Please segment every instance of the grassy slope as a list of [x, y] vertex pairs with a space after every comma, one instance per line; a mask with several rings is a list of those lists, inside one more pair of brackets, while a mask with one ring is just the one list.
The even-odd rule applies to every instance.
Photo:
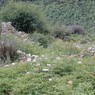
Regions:
[[[45, 49], [41, 47], [36, 43], [31, 43], [31, 41], [29, 41], [25, 42], [21, 37], [16, 38], [20, 49], [28, 53], [40, 55], [39, 59], [35, 62], [30, 62], [27, 64], [25, 64], [21, 62], [16, 62], [16, 65], [12, 65], [0, 67], [0, 95], [95, 95], [95, 56], [93, 56], [89, 53], [87, 52], [83, 52], [83, 51], [88, 49], [90, 47], [94, 47], [95, 49], [94, 43], [95, 45], [95, 35], [91, 34], [93, 35], [89, 36], [81, 37], [83, 36], [76, 36], [71, 38], [70, 41], [64, 41], [57, 39], [51, 44], [49, 46], [47, 49]], [[80, 4], [81, 8], [77, 8], [80, 6], [77, 6], [76, 2], [71, 2], [74, 0], [63, 0], [67, 3], [61, 4], [57, 4], [53, 3], [48, 5], [44, 11], [47, 13], [51, 23], [53, 23], [57, 21], [59, 23], [70, 24], [74, 24], [78, 23], [83, 25], [84, 26], [88, 28], [86, 29], [93, 31], [95, 27], [94, 26], [94, 14], [94, 5], [94, 1], [86, 0], [82, 0], [80, 1], [84, 4]], [[81, 54], [82, 51], [84, 56], [84, 57], [77, 56], [77, 55]], [[76, 48], [76, 45], [79, 45], [80, 48]], [[62, 9], [58, 8], [62, 5]], [[49, 71], [42, 71], [46, 69]], [[59, 10], [57, 12], [57, 14], [55, 10]], [[9, 37], [11, 36], [13, 35], [9, 35]], [[81, 61], [81, 64], [77, 64], [80, 63]], [[75, 6], [72, 5], [74, 4]], [[56, 6], [57, 8], [54, 7]]]
[[[72, 37], [73, 40], [68, 41], [64, 41], [57, 39], [46, 49], [43, 48], [30, 42], [31, 41], [27, 40], [27, 44], [21, 37], [16, 37], [17, 41], [19, 44], [21, 49], [32, 54], [36, 54], [40, 56], [39, 57], [36, 61], [37, 62], [30, 62], [27, 64], [25, 64], [21, 62], [17, 62], [16, 65], [12, 65], [0, 67], [0, 95], [94, 95], [95, 93], [95, 56], [93, 56], [89, 53], [87, 52], [83, 52], [84, 57], [82, 59], [80, 56], [76, 56], [80, 54], [81, 54], [82, 51], [86, 50], [90, 47], [95, 47], [94, 45], [95, 41], [93, 38], [93, 36], [92, 34], [91, 38], [85, 36], [86, 37], [78, 36]], [[12, 35], [10, 35], [9, 36], [12, 40]], [[79, 45], [79, 48], [75, 46]], [[81, 64], [78, 63], [81, 61]], [[82, 38], [81, 39], [81, 40], [78, 39]], [[44, 70], [49, 70], [47, 71]]]

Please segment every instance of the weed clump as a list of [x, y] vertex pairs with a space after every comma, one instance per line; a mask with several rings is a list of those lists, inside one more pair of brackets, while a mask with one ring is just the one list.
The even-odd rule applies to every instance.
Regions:
[[18, 58], [17, 49], [15, 41], [7, 39], [8, 38], [1, 38], [0, 41], [0, 60], [5, 62], [6, 61], [8, 60], [13, 61], [17, 59]]

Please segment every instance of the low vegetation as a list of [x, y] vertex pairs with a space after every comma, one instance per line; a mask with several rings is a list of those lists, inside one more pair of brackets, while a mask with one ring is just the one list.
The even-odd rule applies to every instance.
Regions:
[[[89, 10], [93, 12], [92, 3], [93, 1], [90, 2], [85, 0], [84, 1], [78, 0], [74, 4], [73, 0], [60, 0], [62, 1], [54, 0], [21, 0], [18, 2], [19, 0], [13, 0], [9, 3], [2, 0], [2, 5], [0, 11], [0, 22], [1, 20], [0, 27], [0, 95], [95, 95], [95, 39], [95, 33], [92, 31], [94, 30], [93, 25], [94, 23], [89, 22], [88, 26], [86, 21], [84, 22], [83, 20], [84, 18], [82, 12], [84, 7], [81, 5], [85, 4], [84, 5], [88, 4], [91, 8], [91, 10], [87, 7], [85, 7]], [[82, 6], [81, 10], [75, 11], [75, 7]], [[78, 14], [73, 16], [77, 19], [72, 18], [72, 14], [78, 12], [76, 13]], [[3, 27], [5, 31], [2, 32], [2, 23], [4, 23]], [[85, 19], [89, 17], [87, 12], [88, 15], [85, 16]], [[8, 28], [7, 26], [9, 21], [10, 25]], [[21, 2], [22, 1], [30, 1], [28, 2]], [[90, 14], [92, 18], [92, 13], [90, 13]], [[74, 6], [76, 4], [79, 6]], [[9, 32], [11, 31], [11, 28], [13, 32]], [[68, 16], [68, 12], [69, 10], [69, 14]], [[12, 22], [12, 26], [11, 24], [10, 22]], [[77, 15], [79, 18], [78, 20]], [[92, 27], [89, 26], [92, 25]], [[64, 9], [63, 7], [64, 4]]]
[[10, 40], [5, 37], [7, 36], [1, 36], [0, 41], [0, 61], [6, 63], [7, 61], [7, 64], [9, 60], [10, 61], [12, 62], [18, 58], [17, 49], [16, 43], [14, 39]]

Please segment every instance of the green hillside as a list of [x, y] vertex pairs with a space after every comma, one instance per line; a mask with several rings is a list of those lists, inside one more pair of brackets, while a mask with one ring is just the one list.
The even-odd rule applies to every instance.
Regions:
[[59, 23], [57, 24], [62, 24], [66, 25], [75, 24], [83, 25], [88, 31], [95, 31], [95, 1], [93, 0], [63, 0], [63, 3], [62, 0], [61, 1], [61, 3], [55, 2], [49, 4], [45, 6], [44, 6], [43, 10], [45, 11], [45, 14], [48, 18], [50, 22], [50, 23], [54, 24]]
[[46, 17], [47, 17], [51, 24], [62, 24], [66, 25], [77, 24], [82, 25], [89, 31], [95, 31], [95, 1], [93, 0], [12, 0], [15, 1], [31, 1], [36, 4], [40, 5], [42, 8], [42, 12], [43, 10]]
[[95, 1], [93, 0], [0, 0], [0, 56], [0, 95], [95, 95]]

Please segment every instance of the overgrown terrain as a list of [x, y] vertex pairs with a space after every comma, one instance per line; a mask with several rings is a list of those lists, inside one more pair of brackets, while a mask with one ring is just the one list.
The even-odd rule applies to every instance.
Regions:
[[[9, 3], [2, 0], [0, 12], [0, 33], [1, 31], [0, 40], [0, 95], [95, 95], [95, 32], [94, 34], [95, 28], [94, 26], [95, 14], [94, 12], [95, 4], [94, 0], [39, 0], [21, 0], [21, 2], [18, 2], [20, 0], [13, 0]], [[22, 2], [23, 1], [30, 1], [28, 2]]]

